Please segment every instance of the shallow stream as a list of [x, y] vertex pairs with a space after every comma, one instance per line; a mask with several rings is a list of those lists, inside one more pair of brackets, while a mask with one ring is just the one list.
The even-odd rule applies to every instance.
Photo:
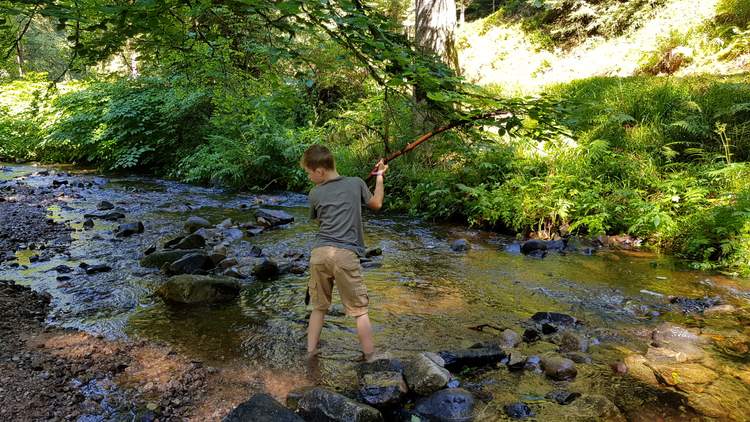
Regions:
[[[462, 385], [484, 392], [493, 398], [477, 405], [477, 420], [505, 419], [504, 404], [520, 401], [532, 404], [539, 421], [587, 418], [543, 397], [555, 388], [607, 396], [629, 420], [683, 420], [698, 415], [672, 389], [651, 387], [631, 377], [616, 375], [610, 365], [633, 353], [646, 353], [651, 329], [666, 321], [699, 330], [703, 336], [747, 342], [750, 334], [750, 281], [687, 270], [684, 265], [667, 257], [636, 251], [597, 250], [593, 255], [549, 253], [543, 260], [511, 252], [514, 239], [461, 227], [432, 224], [402, 216], [367, 214], [365, 224], [367, 246], [382, 248], [383, 256], [375, 259], [376, 266], [365, 270], [377, 346], [397, 357], [416, 352], [459, 349], [496, 338], [500, 330], [510, 328], [522, 334], [529, 317], [540, 310], [570, 314], [582, 321], [592, 345], [588, 353], [593, 363], [578, 365], [578, 376], [573, 382], [553, 382], [536, 373], [510, 373], [504, 367], [453, 374]], [[138, 262], [147, 247], [180, 234], [185, 220], [192, 215], [201, 216], [216, 224], [229, 217], [236, 223], [254, 222], [252, 206], [283, 209], [295, 216], [294, 224], [233, 242], [229, 254], [241, 256], [254, 244], [273, 257], [292, 251], [308, 255], [316, 227], [307, 217], [306, 196], [296, 194], [260, 195], [234, 194], [157, 179], [102, 177], [86, 174], [23, 177], [40, 168], [8, 165], [8, 170], [0, 173], [0, 183], [20, 182], [47, 189], [55, 179], [71, 183], [58, 189], [62, 205], [49, 207], [50, 216], [75, 228], [69, 255], [31, 264], [35, 250], [18, 251], [19, 268], [0, 265], [0, 279], [13, 279], [53, 295], [53, 309], [48, 322], [117, 338], [142, 338], [166, 342], [181, 352], [215, 366], [247, 365], [268, 368], [277, 373], [301, 373], [307, 313], [304, 300], [307, 276], [288, 275], [271, 282], [247, 281], [239, 299], [229, 304], [191, 307], [166, 304], [152, 292], [166, 278], [155, 270], [142, 268]], [[328, 316], [322, 338], [321, 383], [347, 392], [356, 388], [355, 363], [359, 353], [353, 320], [338, 314]], [[715, 342], [704, 345], [716, 371], [732, 381], [725, 383], [729, 419], [750, 415], [747, 404], [733, 398], [750, 397], [750, 356]], [[125, 211], [127, 221], [143, 221], [145, 233], [126, 238], [116, 238], [113, 232], [118, 223], [98, 220], [92, 230], [82, 230], [83, 215], [105, 199]], [[735, 306], [733, 314], [704, 315], [686, 312], [666, 300], [668, 295], [692, 298], [720, 296], [722, 303]], [[54, 267], [62, 264], [75, 268], [80, 262], [109, 264], [114, 270], [92, 276], [74, 272], [68, 281], [58, 281]], [[470, 241], [471, 250], [453, 253], [449, 244], [459, 238]], [[528, 354], [545, 351], [543, 345], [526, 345]]]

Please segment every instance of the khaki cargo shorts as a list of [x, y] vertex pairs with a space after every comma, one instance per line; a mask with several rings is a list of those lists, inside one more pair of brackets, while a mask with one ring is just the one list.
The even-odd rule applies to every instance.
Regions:
[[315, 310], [327, 311], [331, 304], [333, 283], [335, 283], [347, 315], [357, 317], [368, 313], [368, 307], [369, 299], [363, 279], [359, 258], [356, 253], [351, 250], [329, 246], [323, 246], [312, 249], [310, 261], [310, 278], [308, 286], [312, 305]]

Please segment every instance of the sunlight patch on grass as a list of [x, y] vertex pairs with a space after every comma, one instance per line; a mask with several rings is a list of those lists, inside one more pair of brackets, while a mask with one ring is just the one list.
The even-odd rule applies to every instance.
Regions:
[[[534, 45], [519, 23], [510, 22], [492, 27], [483, 33], [484, 20], [475, 21], [464, 26], [458, 33], [459, 60], [468, 79], [486, 85], [498, 85], [507, 93], [528, 93], [539, 92], [544, 86], [596, 76], [629, 76], [638, 73], [644, 55], [660, 48], [665, 37], [671, 34], [687, 34], [691, 29], [696, 28], [715, 18], [718, 0], [675, 0], [656, 10], [651, 17], [624, 34], [614, 38], [592, 37], [568, 50], [557, 48], [550, 52]], [[716, 60], [712, 56], [698, 53], [689, 66], [694, 71]], [[731, 69], [717, 65], [718, 73], [729, 73]]]

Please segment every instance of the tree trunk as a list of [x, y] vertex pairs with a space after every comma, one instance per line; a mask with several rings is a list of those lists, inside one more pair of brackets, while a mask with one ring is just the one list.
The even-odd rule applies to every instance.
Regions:
[[458, 71], [458, 59], [454, 39], [454, 35], [456, 24], [456, 5], [455, 0], [415, 0], [415, 42], [425, 53], [438, 55], [447, 65]]
[[24, 77], [24, 73], [23, 66], [24, 66], [23, 49], [21, 43], [21, 42], [20, 38], [16, 44], [16, 55], [17, 63], [18, 67], [19, 77], [22, 78]]
[[[459, 69], [457, 52], [455, 47], [454, 36], [456, 24], [456, 5], [455, 0], [415, 0], [415, 43], [424, 54], [433, 54], [437, 56], [446, 64], [458, 73]], [[414, 127], [421, 132], [427, 132], [439, 123], [434, 120], [426, 101], [426, 93], [416, 87], [413, 92], [415, 104]]]
[[460, 13], [459, 24], [462, 28], [465, 23], [465, 19], [466, 1], [468, 0], [461, 0]]

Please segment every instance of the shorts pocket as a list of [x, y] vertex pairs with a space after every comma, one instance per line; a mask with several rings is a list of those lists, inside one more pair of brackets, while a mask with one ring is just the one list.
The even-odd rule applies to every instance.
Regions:
[[355, 302], [355, 306], [359, 307], [363, 307], [368, 306], [369, 302], [369, 298], [368, 291], [365, 285], [361, 283], [361, 285], [355, 287], [354, 291], [355, 295], [354, 302]]
[[351, 272], [361, 270], [361, 266], [359, 258], [355, 252], [346, 250], [339, 254], [339, 258], [337, 263], [339, 267], [347, 271]]

